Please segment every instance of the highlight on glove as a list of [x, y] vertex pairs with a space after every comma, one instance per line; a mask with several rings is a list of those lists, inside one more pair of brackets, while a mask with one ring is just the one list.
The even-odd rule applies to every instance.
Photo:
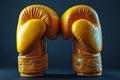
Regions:
[[16, 38], [16, 42], [17, 50], [19, 54], [18, 59], [18, 68], [21, 76], [28, 77], [33, 77], [40, 76], [44, 75], [46, 68], [47, 70], [48, 64], [48, 58], [46, 46], [47, 45], [44, 36], [46, 35], [48, 38], [53, 40], [56, 39], [59, 33], [59, 20], [58, 16], [55, 11], [48, 7], [43, 5], [30, 5], [22, 10], [19, 16], [18, 25], [17, 24]]
[[64, 39], [68, 39], [74, 36], [73, 45], [73, 53], [72, 57], [73, 65], [73, 69], [77, 74], [79, 76], [98, 76], [102, 74], [102, 70], [101, 55], [100, 53], [102, 49], [102, 33], [99, 19], [97, 14], [95, 10], [89, 6], [85, 5], [77, 5], [75, 6], [74, 6], [65, 11], [61, 18], [60, 25], [60, 27], [61, 33]]

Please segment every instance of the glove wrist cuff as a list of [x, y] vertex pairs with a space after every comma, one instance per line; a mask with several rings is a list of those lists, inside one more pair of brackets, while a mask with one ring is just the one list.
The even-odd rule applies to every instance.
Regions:
[[73, 63], [72, 66], [73, 64], [73, 69], [77, 74], [79, 76], [97, 76], [101, 75], [102, 68], [101, 61], [101, 55], [99, 54], [92, 56], [85, 56], [81, 55], [83, 56], [79, 55], [81, 56], [76, 55], [76, 53], [73, 53], [72, 58]]
[[29, 77], [42, 76], [44, 75], [44, 73], [48, 66], [48, 55], [46, 52], [44, 55], [40, 56], [28, 56], [30, 57], [24, 56], [18, 56], [18, 68], [21, 76]]

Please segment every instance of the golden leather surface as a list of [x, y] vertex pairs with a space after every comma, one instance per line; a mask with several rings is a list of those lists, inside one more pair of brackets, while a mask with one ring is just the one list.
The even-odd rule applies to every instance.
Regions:
[[64, 39], [68, 39], [72, 37], [74, 34], [74, 36], [78, 41], [79, 39], [80, 44], [84, 46], [83, 47], [88, 49], [90, 52], [95, 53], [96, 53], [102, 50], [102, 33], [100, 24], [98, 16], [95, 10], [88, 6], [84, 5], [76, 5], [78, 6], [74, 6], [70, 8], [66, 11], [64, 13], [62, 16], [61, 20], [60, 24], [61, 22], [60, 30], [61, 28], [61, 33]]

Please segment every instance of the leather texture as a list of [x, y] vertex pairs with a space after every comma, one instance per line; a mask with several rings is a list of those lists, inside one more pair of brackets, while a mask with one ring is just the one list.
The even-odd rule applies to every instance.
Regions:
[[63, 38], [67, 40], [73, 36], [74, 37], [73, 42], [73, 48], [72, 61], [73, 69], [77, 74], [79, 76], [100, 76], [102, 71], [102, 68], [101, 57], [100, 53], [102, 49], [102, 33], [100, 24], [98, 16], [95, 10], [92, 8], [86, 5], [77, 5], [70, 8], [64, 12], [61, 18], [60, 25], [61, 35], [62, 33]]
[[18, 69], [20, 73], [21, 76], [26, 77], [30, 77], [43, 76], [45, 72], [45, 71], [48, 67], [48, 60], [47, 47], [45, 39], [45, 35], [50, 39], [56, 39], [59, 33], [59, 19], [55, 11], [48, 7], [43, 5], [32, 5], [27, 7], [22, 10], [19, 16], [18, 24], [16, 34], [16, 38], [17, 50], [19, 54], [18, 59]]
[[92, 53], [96, 53], [102, 50], [102, 35], [101, 28], [98, 16], [94, 9], [91, 8], [91, 7], [84, 5], [76, 5], [78, 6], [74, 6], [70, 8], [66, 11], [64, 13], [62, 16], [60, 24], [62, 25], [60, 27], [61, 33], [64, 39], [68, 39], [72, 37], [73, 36], [79, 41], [82, 47], [86, 49], [90, 52]]
[[25, 51], [28, 51], [33, 48], [35, 44], [37, 44], [42, 37], [46, 34], [46, 36], [50, 39], [56, 39], [58, 35], [59, 31], [59, 19], [55, 11], [54, 11], [50, 8], [46, 6], [42, 5], [32, 5], [30, 6], [29, 6], [23, 9], [20, 14], [18, 23], [16, 35], [17, 41], [17, 48], [18, 52], [22, 54], [23, 52], [23, 54], [27, 52]]

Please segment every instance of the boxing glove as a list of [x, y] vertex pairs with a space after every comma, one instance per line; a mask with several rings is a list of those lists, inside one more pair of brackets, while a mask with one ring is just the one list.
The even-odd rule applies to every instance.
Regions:
[[59, 19], [55, 11], [54, 11], [50, 8], [46, 6], [42, 5], [32, 5], [23, 9], [20, 14], [19, 17], [17, 28], [16, 35], [16, 42], [17, 50], [19, 54], [18, 59], [18, 68], [21, 76], [27, 77], [31, 77], [40, 76], [44, 75], [46, 68], [47, 70], [48, 64], [48, 57], [46, 47], [46, 42], [44, 36], [46, 35], [49, 39], [53, 39], [52, 40], [57, 38], [59, 32], [59, 28], [58, 23], [59, 25]]
[[84, 5], [77, 5], [70, 8], [66, 11], [64, 13], [62, 16], [60, 23], [60, 27], [61, 33], [64, 39], [68, 39], [74, 36], [73, 43], [73, 53], [72, 57], [73, 65], [73, 69], [77, 74], [79, 76], [96, 76], [101, 75], [102, 69], [101, 59], [101, 55], [100, 53], [102, 49], [102, 33], [99, 19], [97, 14], [95, 10], [88, 6]]

